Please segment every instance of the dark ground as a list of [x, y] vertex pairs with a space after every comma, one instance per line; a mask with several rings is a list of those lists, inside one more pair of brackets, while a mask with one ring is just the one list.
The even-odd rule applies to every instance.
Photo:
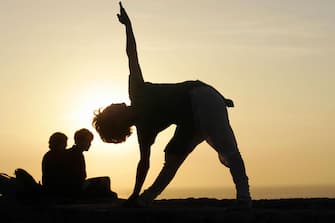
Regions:
[[118, 222], [126, 223], [129, 222], [144, 223], [186, 222], [205, 223], [228, 222], [251, 222], [272, 223], [283, 222], [288, 223], [293, 222], [316, 223], [335, 223], [335, 199], [322, 198], [304, 199], [253, 200], [253, 209], [246, 211], [238, 211], [230, 210], [229, 207], [233, 204], [233, 200], [222, 200], [203, 198], [198, 199], [190, 198], [188, 199], [177, 199], [161, 200], [155, 201], [151, 208], [126, 208], [122, 207], [123, 200], [113, 200], [107, 199], [93, 200], [84, 200], [80, 202], [62, 204], [39, 202], [32, 204], [23, 204], [11, 203], [0, 199], [0, 223], [11, 222], [64, 222], [79, 223]]

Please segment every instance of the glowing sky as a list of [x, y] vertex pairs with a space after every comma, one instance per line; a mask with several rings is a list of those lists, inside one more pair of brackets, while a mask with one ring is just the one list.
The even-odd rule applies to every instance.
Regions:
[[[335, 13], [335, 1], [289, 0], [274, 1], [264, 0], [245, 1], [211, 0], [164, 1], [160, 0], [122, 1], [132, 20], [138, 47], [139, 58], [145, 80], [153, 82], [177, 82], [192, 79], [199, 79], [213, 85], [226, 96], [234, 100], [236, 107], [229, 110], [231, 122], [238, 140], [240, 150], [245, 160], [251, 185], [296, 185], [335, 184], [335, 136], [335, 87]], [[93, 130], [96, 137], [89, 152], [86, 155], [88, 177], [106, 175], [112, 177], [112, 187], [116, 192], [120, 188], [132, 188], [139, 154], [135, 134], [125, 144], [119, 145], [103, 144], [91, 126], [92, 112], [113, 102], [129, 102], [127, 93], [128, 75], [127, 58], [125, 52], [125, 30], [117, 21], [118, 1], [106, 0], [89, 1], [85, 0], [0, 0], [0, 98], [1, 102], [0, 131], [0, 172], [12, 173], [17, 166], [28, 170], [37, 180], [41, 180], [41, 158], [48, 149], [47, 144], [49, 136], [56, 131], [61, 131], [68, 135], [71, 147], [74, 132], [82, 126]], [[170, 187], [217, 187], [233, 185], [228, 170], [220, 165], [214, 150], [202, 143], [181, 168]], [[145, 186], [150, 185], [163, 164], [163, 149], [173, 132], [173, 127], [159, 135], [152, 150], [151, 167]]]

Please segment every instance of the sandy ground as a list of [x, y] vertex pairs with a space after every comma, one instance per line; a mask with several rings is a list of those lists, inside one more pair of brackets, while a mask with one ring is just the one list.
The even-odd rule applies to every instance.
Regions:
[[93, 200], [85, 200], [74, 202], [61, 203], [43, 202], [39, 201], [34, 204], [28, 203], [25, 204], [0, 200], [0, 222], [77, 222], [84, 223], [88, 222], [92, 223], [105, 222], [120, 222], [125, 223], [130, 222], [143, 223], [159, 222], [163, 223], [172, 222], [188, 222], [205, 223], [228, 222], [264, 222], [262, 223], [291, 222], [319, 223], [327, 222], [331, 223], [335, 222], [335, 199], [322, 198], [306, 199], [289, 199], [267, 200], [253, 200], [253, 209], [246, 211], [241, 211], [231, 210], [229, 207], [233, 204], [233, 200], [222, 200], [203, 198], [198, 199], [191, 198], [187, 199], [156, 200], [150, 208], [126, 208], [122, 206], [124, 200], [120, 199], [116, 200], [105, 199]]

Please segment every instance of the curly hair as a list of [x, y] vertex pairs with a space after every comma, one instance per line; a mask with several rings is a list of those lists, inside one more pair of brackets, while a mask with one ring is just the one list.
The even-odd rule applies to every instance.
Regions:
[[104, 142], [111, 143], [122, 143], [131, 135], [132, 131], [130, 122], [126, 116], [126, 112], [127, 106], [123, 103], [116, 104], [112, 104], [106, 108], [97, 110], [94, 114], [94, 117], [92, 123], [93, 126], [99, 134], [101, 138]]

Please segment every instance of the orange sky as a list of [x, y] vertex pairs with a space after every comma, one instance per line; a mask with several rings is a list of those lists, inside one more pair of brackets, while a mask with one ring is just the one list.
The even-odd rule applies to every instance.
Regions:
[[[240, 150], [245, 160], [251, 185], [335, 185], [334, 168], [335, 147], [334, 126], [335, 105], [334, 100], [335, 66], [333, 61], [335, 54], [334, 1], [308, 1], [292, 0], [276, 1], [256, 0], [251, 3], [246, 1], [177, 1], [129, 0], [123, 2], [132, 20], [137, 42], [140, 61], [145, 80], [153, 82], [177, 82], [190, 79], [199, 79], [213, 85], [227, 97], [234, 99], [236, 107], [229, 110], [231, 122], [238, 140]], [[0, 138], [0, 172], [13, 173], [14, 169], [19, 167], [27, 169], [37, 180], [41, 179], [41, 159], [47, 148], [48, 137], [55, 131], [62, 131], [70, 137], [69, 146], [73, 143], [72, 137], [76, 130], [83, 127], [92, 129], [91, 120], [93, 111], [114, 102], [129, 102], [127, 93], [128, 69], [125, 51], [125, 29], [117, 22], [118, 1], [103, 0], [93, 1], [71, 0], [47, 1], [33, 0], [27, 1], [5, 0], [0, 2], [0, 76], [0, 95], [2, 104]], [[103, 144], [94, 131], [96, 137], [89, 152], [86, 155], [88, 177], [107, 175], [111, 177], [113, 189], [132, 188], [139, 154], [135, 134], [125, 144], [119, 145]], [[181, 168], [170, 187], [210, 187], [233, 186], [228, 170], [220, 165], [214, 150], [202, 143]], [[173, 132], [173, 127], [160, 134], [152, 150], [151, 167], [145, 186], [150, 185], [163, 164], [163, 149]]]

